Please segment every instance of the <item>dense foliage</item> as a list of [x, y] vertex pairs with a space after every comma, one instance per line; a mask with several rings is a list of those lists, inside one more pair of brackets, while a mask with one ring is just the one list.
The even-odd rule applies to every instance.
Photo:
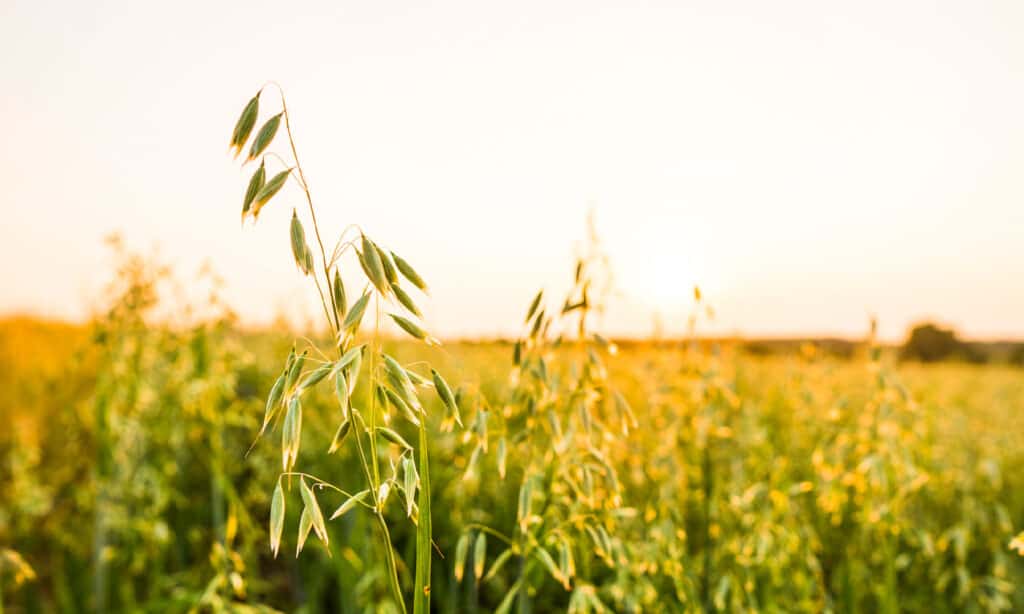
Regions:
[[[1024, 559], [1007, 546], [1024, 524], [1022, 417], [1024, 379], [1015, 368], [956, 364], [891, 366], [863, 350], [850, 362], [813, 352], [764, 359], [699, 344], [625, 345], [538, 344], [514, 366], [513, 345], [491, 344], [424, 348], [385, 340], [386, 350], [410, 364], [425, 358], [460, 378], [464, 430], [456, 426], [430, 439], [434, 519], [433, 611], [494, 611], [514, 586], [527, 591], [521, 611], [894, 611], [1010, 611], [1024, 608]], [[6, 323], [1, 334], [5, 430], [1, 431], [0, 547], [19, 556], [35, 577], [8, 561], [2, 568], [4, 605], [11, 611], [243, 611], [248, 607], [296, 611], [371, 611], [391, 602], [372, 513], [357, 509], [327, 524], [331, 546], [309, 545], [296, 560], [294, 534], [285, 534], [281, 557], [272, 557], [267, 531], [271, 490], [281, 466], [277, 446], [259, 444], [245, 457], [263, 416], [264, 398], [280, 367], [265, 357], [285, 354], [293, 339], [285, 334], [240, 332], [226, 317], [185, 324], [147, 323], [153, 281], [138, 267], [126, 267], [117, 302], [88, 331], [17, 321]], [[325, 455], [336, 426], [336, 402], [326, 389], [307, 399], [300, 464], [310, 472], [356, 491], [360, 473], [354, 451]], [[415, 527], [396, 521], [393, 537], [401, 581], [408, 587], [416, 546]], [[596, 456], [587, 461], [581, 410], [573, 391], [591, 390]], [[595, 381], [598, 361], [636, 417], [635, 429]], [[550, 371], [544, 406], [529, 414], [540, 357]], [[446, 410], [437, 399], [426, 408], [432, 428], [441, 426]], [[521, 557], [528, 547], [544, 547], [552, 561]], [[345, 499], [320, 493], [325, 510]], [[521, 489], [534, 485], [524, 516]], [[401, 521], [406, 506], [397, 504], [387, 511]]]

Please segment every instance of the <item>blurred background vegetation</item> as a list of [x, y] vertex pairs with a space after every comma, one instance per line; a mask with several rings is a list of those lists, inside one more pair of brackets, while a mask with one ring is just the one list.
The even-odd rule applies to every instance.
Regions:
[[[622, 508], [602, 523], [605, 534], [571, 545], [573, 580], [568, 589], [542, 571], [534, 578], [529, 611], [985, 612], [1024, 611], [1024, 559], [1007, 546], [1024, 525], [1023, 376], [1020, 345], [963, 343], [952, 331], [922, 324], [898, 348], [838, 340], [733, 340], [621, 341], [600, 357], [640, 423], [612, 447], [608, 462], [621, 486]], [[0, 385], [4, 428], [0, 430], [0, 598], [6, 612], [182, 611], [388, 612], [390, 605], [369, 514], [350, 513], [330, 524], [330, 550], [317, 543], [293, 558], [294, 535], [286, 534], [282, 557], [272, 558], [266, 529], [270, 494], [280, 463], [274, 435], [246, 454], [262, 419], [264, 398], [294, 337], [290, 329], [245, 330], [217, 299], [216, 282], [204, 306], [167, 306], [168, 271], [124, 252], [106, 311], [84, 326], [13, 317], [0, 322]], [[511, 464], [501, 479], [493, 448], [467, 472], [476, 439], [458, 430], [432, 440], [436, 559], [432, 591], [435, 612], [494, 612], [517, 575], [512, 564], [482, 580], [456, 576], [453, 553], [465, 527], [479, 523], [499, 527], [515, 523], [520, 467]], [[410, 362], [426, 356], [461, 387], [467, 425], [476, 422], [486, 407], [499, 412], [516, 375], [510, 343], [494, 341], [426, 349], [390, 341], [388, 351]], [[352, 455], [325, 455], [336, 420], [334, 404], [324, 394], [307, 409], [302, 466], [339, 484], [361, 489]], [[548, 363], [568, 376], [581, 358], [569, 349], [551, 349]], [[399, 528], [393, 536], [401, 561], [412, 562], [416, 534]], [[488, 565], [499, 550], [492, 539]]]

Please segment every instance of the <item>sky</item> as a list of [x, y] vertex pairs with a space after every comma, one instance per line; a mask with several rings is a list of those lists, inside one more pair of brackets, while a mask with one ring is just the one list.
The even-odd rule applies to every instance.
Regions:
[[[600, 326], [608, 334], [642, 336], [683, 332], [696, 283], [717, 313], [703, 332], [755, 336], [862, 335], [874, 314], [883, 337], [899, 339], [911, 323], [932, 318], [977, 338], [1024, 337], [1024, 33], [1024, 2], [609, 2], [583, 1], [301, 2], [68, 2], [4, 0], [0, 16], [0, 311], [80, 320], [99, 308], [114, 264], [102, 238], [118, 231], [129, 246], [171, 265], [185, 288], [205, 263], [224, 279], [224, 297], [248, 324], [317, 317], [315, 293], [293, 265], [287, 235], [291, 210], [304, 202], [293, 185], [268, 205], [255, 226], [239, 227], [241, 199], [249, 174], [226, 150], [240, 108], [264, 82], [275, 80], [285, 88], [296, 142], [327, 243], [352, 222], [414, 264], [433, 288], [424, 305], [426, 326], [443, 337], [514, 335], [536, 289], [564, 290], [591, 211], [616, 281]], [[278, 110], [266, 96], [263, 117]]]

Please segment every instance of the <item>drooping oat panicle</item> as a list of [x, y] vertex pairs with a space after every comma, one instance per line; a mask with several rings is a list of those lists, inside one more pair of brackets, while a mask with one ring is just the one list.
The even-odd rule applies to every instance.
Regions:
[[[353, 395], [359, 379], [364, 346], [351, 347], [374, 295], [400, 307], [416, 318], [423, 314], [403, 284], [405, 280], [426, 293], [427, 286], [408, 262], [383, 249], [361, 232], [356, 242], [340, 239], [328, 261], [318, 225], [316, 212], [295, 147], [286, 102], [281, 94], [282, 111], [264, 122], [249, 147], [247, 160], [261, 158], [260, 166], [249, 181], [243, 200], [242, 219], [251, 214], [256, 220], [262, 208], [282, 190], [293, 170], [309, 205], [309, 222], [322, 258], [321, 267], [314, 268], [314, 252], [307, 241], [306, 228], [294, 208], [289, 230], [292, 255], [296, 266], [314, 282], [328, 323], [335, 335], [337, 361], [326, 357], [309, 371], [303, 371], [309, 350], [297, 358], [293, 349], [284, 370], [270, 392], [261, 432], [284, 407], [281, 446], [283, 472], [277, 481], [280, 492], [281, 477], [298, 475], [304, 506], [300, 519], [297, 553], [301, 551], [311, 530], [327, 545], [327, 531], [313, 490], [327, 486], [344, 493], [342, 489], [318, 480], [311, 487], [306, 481], [311, 475], [294, 471], [300, 447], [304, 396], [313, 408], [319, 396], [307, 393], [330, 377], [342, 416], [327, 453], [337, 452], [345, 441], [355, 439], [366, 488], [348, 499], [334, 512], [333, 519], [360, 504], [365, 497], [374, 496], [374, 505], [364, 505], [375, 515], [383, 543], [384, 565], [392, 607], [405, 614], [406, 605], [384, 506], [393, 487], [405, 492], [406, 515], [416, 526], [416, 556], [413, 599], [414, 614], [430, 614], [432, 523], [428, 440], [424, 410], [416, 389], [436, 386], [441, 377], [433, 371], [434, 383], [407, 369], [381, 351], [379, 340], [380, 318], [376, 318], [368, 369], [363, 373], [370, 406], [365, 414], [353, 405]], [[351, 246], [370, 285], [350, 307], [340, 272], [342, 258]], [[267, 178], [265, 160], [283, 122], [294, 165]], [[258, 94], [243, 112], [231, 141], [237, 155], [249, 140], [258, 115]], [[419, 430], [418, 451], [390, 427], [390, 408], [394, 408]], [[393, 313], [392, 320], [405, 331], [430, 345], [438, 344], [418, 323]], [[278, 552], [283, 510], [273, 513], [272, 548]], [[459, 423], [458, 405], [446, 383], [441, 394], [449, 411]], [[386, 479], [380, 471], [384, 462], [391, 466], [392, 476]], [[378, 445], [378, 436], [399, 449]], [[401, 487], [395, 460], [401, 462]], [[370, 451], [367, 455], [363, 440], [368, 440]], [[319, 350], [311, 340], [310, 349]], [[232, 587], [241, 586], [231, 579]]]

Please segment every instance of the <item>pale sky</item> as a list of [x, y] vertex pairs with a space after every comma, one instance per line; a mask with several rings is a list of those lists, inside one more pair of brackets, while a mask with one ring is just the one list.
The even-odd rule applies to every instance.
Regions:
[[1024, 2], [481, 2], [66, 2], [7, 0], [0, 1], [0, 310], [81, 319], [97, 304], [112, 264], [101, 238], [119, 230], [130, 246], [159, 253], [187, 281], [206, 260], [225, 278], [229, 303], [250, 323], [269, 323], [277, 312], [316, 315], [310, 290], [292, 265], [287, 234], [292, 207], [303, 203], [295, 187], [268, 204], [256, 227], [239, 228], [240, 199], [249, 175], [225, 152], [232, 126], [243, 105], [267, 79], [285, 86], [299, 150], [326, 235], [354, 223], [413, 262], [434, 288], [425, 321], [440, 336], [513, 334], [536, 288], [563, 288], [591, 207], [613, 264], [619, 290], [602, 325], [611, 334], [647, 335], [658, 312], [669, 334], [682, 329], [694, 282], [700, 284], [719, 314], [708, 332], [860, 335], [876, 313], [884, 336], [898, 339], [911, 321], [933, 317], [975, 337], [1024, 336]]

